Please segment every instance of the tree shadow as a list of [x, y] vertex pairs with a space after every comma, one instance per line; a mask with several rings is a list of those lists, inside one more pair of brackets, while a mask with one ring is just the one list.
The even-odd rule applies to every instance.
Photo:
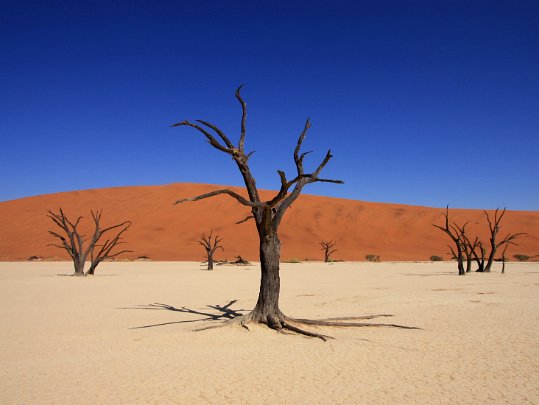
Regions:
[[135, 306], [136, 307], [119, 308], [123, 309], [154, 310], [163, 310], [198, 315], [203, 316], [203, 318], [197, 319], [168, 322], [140, 326], [129, 328], [132, 329], [141, 329], [176, 324], [213, 321], [226, 320], [230, 320], [242, 316], [244, 312], [248, 312], [248, 310], [242, 309], [234, 309], [230, 307], [238, 301], [236, 300], [232, 300], [224, 305], [207, 305], [206, 307], [216, 311], [217, 312], [208, 312], [191, 309], [184, 306], [179, 308], [167, 304], [157, 303]]
[[458, 271], [449, 271], [447, 272], [425, 273], [420, 274], [414, 273], [403, 273], [403, 275], [407, 276], [426, 277], [440, 276], [455, 275], [455, 274], [458, 275]]

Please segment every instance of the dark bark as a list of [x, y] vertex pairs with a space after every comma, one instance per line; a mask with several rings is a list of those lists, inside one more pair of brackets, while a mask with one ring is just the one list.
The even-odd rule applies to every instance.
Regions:
[[466, 234], [466, 228], [468, 222], [463, 225], [464, 226], [459, 226], [454, 223], [454, 228], [458, 231], [459, 241], [461, 248], [462, 252], [462, 256], [466, 261], [466, 266], [465, 273], [470, 273], [472, 266], [472, 257], [473, 259], [471, 248], [469, 245], [469, 240]]
[[83, 259], [77, 259], [79, 260], [74, 260], [74, 273], [73, 275], [78, 277], [83, 276], [85, 276], [84, 270], [85, 264], [85, 260]]
[[463, 232], [462, 230], [465, 228], [466, 224], [461, 228], [455, 223], [450, 224], [449, 217], [448, 207], [447, 205], [445, 215], [445, 222], [444, 226], [440, 226], [435, 224], [433, 226], [439, 229], [450, 237], [454, 244], [456, 249], [456, 254], [452, 246], [449, 246], [453, 255], [457, 259], [458, 267], [458, 275], [465, 275], [466, 273], [463, 262], [464, 243]]
[[214, 266], [214, 254], [218, 248], [219, 249], [224, 250], [220, 243], [223, 240], [217, 234], [212, 240], [213, 230], [211, 230], [209, 235], [207, 236], [204, 234], [201, 235], [199, 242], [204, 248], [206, 252], [207, 270], [213, 270]]
[[483, 246], [481, 241], [476, 237], [473, 242], [465, 235], [465, 243], [470, 255], [477, 264], [476, 272], [483, 272], [484, 270], [485, 254], [485, 250]]
[[[90, 251], [91, 260], [90, 267], [86, 274], [89, 275], [94, 275], [97, 267], [101, 262], [108, 259], [112, 259], [124, 253], [131, 252], [130, 250], [123, 250], [112, 253], [112, 251], [119, 245], [124, 244], [122, 236], [131, 226], [131, 222], [128, 221], [105, 228], [101, 230], [100, 223], [102, 211], [97, 211], [96, 213], [92, 212], [95, 227], [95, 231], [98, 236], [94, 245]], [[97, 243], [105, 234], [115, 229], [118, 230], [117, 234], [113, 237], [100, 244]]]
[[484, 272], [485, 260], [486, 251], [482, 243], [480, 243], [479, 248], [480, 252], [480, 256], [477, 257], [477, 261], [478, 267], [477, 271], [480, 272]]
[[505, 273], [506, 255], [505, 256], [507, 248], [509, 245], [510, 244], [506, 244], [502, 253], [502, 267], [501, 274], [503, 274]]
[[259, 236], [259, 249], [261, 269], [261, 280], [257, 302], [255, 307], [252, 312], [252, 320], [267, 324], [268, 326], [280, 329], [279, 322], [283, 322], [284, 316], [279, 308], [280, 284], [280, 242], [276, 230], [272, 227], [271, 223], [267, 223], [265, 227], [260, 227]]
[[[112, 253], [112, 250], [118, 245], [122, 244], [121, 239], [122, 234], [130, 227], [131, 223], [128, 221], [105, 228], [101, 228], [100, 223], [101, 215], [101, 211], [91, 212], [94, 223], [94, 231], [92, 237], [88, 242], [88, 246], [85, 246], [87, 242], [77, 229], [82, 217], [77, 218], [75, 222], [69, 220], [60, 207], [58, 214], [48, 210], [48, 216], [58, 227], [62, 229], [65, 236], [49, 230], [49, 233], [62, 242], [60, 245], [52, 244], [51, 245], [67, 251], [73, 261], [75, 271], [73, 276], [78, 276], [93, 275], [100, 262], [106, 259], [115, 257], [122, 253], [129, 252], [128, 250]], [[103, 236], [110, 231], [116, 229], [121, 229], [113, 238], [107, 240], [103, 243], [99, 243]], [[90, 269], [84, 274], [85, 263], [89, 255], [91, 260]]]
[[336, 242], [332, 241], [323, 241], [319, 243], [322, 247], [321, 251], [322, 249], [324, 252], [324, 262], [326, 262], [326, 263], [330, 261], [330, 256], [335, 252], [339, 250], [335, 249], [331, 249], [336, 245]]
[[525, 233], [509, 234], [504, 238], [500, 241], [496, 241], [500, 227], [501, 229], [500, 223], [506, 212], [506, 207], [500, 213], [498, 208], [495, 210], [492, 221], [487, 211], [484, 211], [489, 227], [490, 235], [489, 239], [490, 245], [490, 250], [484, 272], [490, 272], [497, 250], [501, 247], [508, 244], [515, 244], [514, 241], [515, 239], [524, 234]]

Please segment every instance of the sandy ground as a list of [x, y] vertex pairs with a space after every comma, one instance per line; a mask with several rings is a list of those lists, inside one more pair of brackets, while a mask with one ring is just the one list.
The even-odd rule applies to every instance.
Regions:
[[[223, 306], [235, 300], [228, 308], [238, 311], [252, 308], [257, 297], [259, 274], [257, 265], [249, 268], [219, 267], [213, 272], [202, 271], [199, 263], [103, 263], [96, 277], [83, 279], [63, 276], [72, 272], [70, 263], [0, 263], [1, 328], [0, 333], [0, 404], [296, 404], [469, 403], [539, 403], [539, 263], [509, 263], [506, 274], [472, 274], [456, 277], [454, 263], [319, 263], [283, 264], [281, 307], [290, 316], [314, 318], [372, 314], [392, 314], [396, 316], [379, 321], [421, 327], [419, 331], [390, 328], [319, 329], [336, 338], [329, 341], [280, 334], [262, 327], [252, 327], [250, 332], [236, 326], [197, 332], [192, 330], [217, 323], [186, 309], [220, 316], [223, 312], [210, 306]], [[148, 304], [163, 303], [178, 310], [166, 310]]]

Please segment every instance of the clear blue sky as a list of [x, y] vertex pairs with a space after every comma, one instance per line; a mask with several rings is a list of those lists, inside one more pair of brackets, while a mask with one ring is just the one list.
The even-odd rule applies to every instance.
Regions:
[[45, 1], [2, 1], [0, 8], [0, 71], [1, 201], [33, 195], [79, 189], [131, 185], [153, 185], [181, 182], [241, 185], [241, 177], [229, 157], [210, 148], [193, 129], [168, 127], [179, 120], [202, 118], [218, 124], [236, 141], [239, 130], [240, 109], [233, 90], [242, 82], [248, 107], [247, 149], [257, 151], [250, 161], [260, 188], [277, 189], [279, 182], [276, 169], [292, 170], [292, 151], [307, 116], [314, 122], [304, 148], [313, 151], [306, 163], [316, 167], [329, 147], [334, 155], [323, 176], [345, 180], [346, 185], [320, 184], [305, 188], [306, 193], [354, 199], [443, 207], [539, 209], [539, 1], [278, 1], [274, 2], [204, 1]]

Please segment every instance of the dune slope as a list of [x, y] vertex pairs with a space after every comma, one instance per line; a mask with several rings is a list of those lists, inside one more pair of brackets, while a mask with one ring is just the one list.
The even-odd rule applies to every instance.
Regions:
[[[68, 259], [62, 250], [46, 245], [54, 241], [48, 233], [53, 224], [45, 215], [47, 209], [56, 210], [61, 206], [70, 217], [84, 216], [89, 225], [90, 209], [103, 209], [103, 225], [111, 224], [127, 220], [133, 221], [133, 227], [126, 235], [127, 248], [134, 252], [124, 255], [131, 260], [144, 255], [154, 260], [201, 260], [204, 253], [197, 240], [202, 233], [212, 230], [223, 238], [224, 252], [219, 252], [217, 258], [233, 259], [237, 254], [254, 261], [259, 257], [256, 230], [252, 222], [235, 225], [249, 214], [248, 209], [227, 196], [220, 196], [198, 202], [173, 205], [177, 199], [196, 195], [219, 188], [220, 186], [183, 183], [159, 186], [123, 187], [67, 192], [19, 199], [0, 203], [0, 261], [24, 260], [33, 255], [51, 259]], [[337, 241], [335, 259], [350, 260], [363, 260], [366, 254], [380, 255], [382, 260], [427, 260], [432, 254], [449, 258], [447, 245], [449, 238], [431, 225], [443, 222], [443, 209], [359, 201], [307, 195], [302, 195], [285, 216], [281, 227], [282, 259], [322, 260], [321, 240]], [[510, 246], [508, 256], [519, 253], [531, 256], [539, 254], [539, 211], [510, 211], [505, 216], [501, 234], [523, 232], [528, 233], [518, 241], [519, 246]], [[478, 233], [487, 243], [487, 225], [482, 210], [451, 209], [451, 218], [460, 223], [470, 220], [469, 229], [471, 233]], [[262, 192], [262, 197], [269, 197], [273, 192]], [[231, 188], [244, 195], [242, 188]]]

